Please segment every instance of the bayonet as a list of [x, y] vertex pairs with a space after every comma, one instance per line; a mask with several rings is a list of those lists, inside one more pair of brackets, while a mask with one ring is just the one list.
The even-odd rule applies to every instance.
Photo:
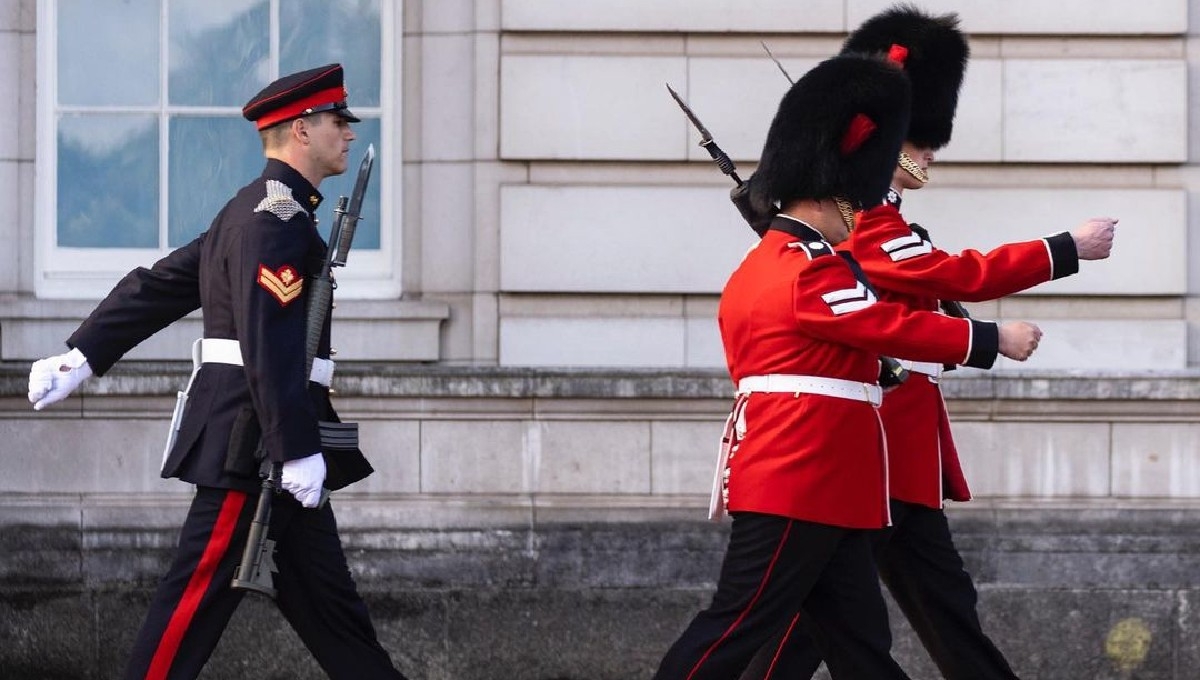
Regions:
[[364, 154], [349, 201], [348, 208], [344, 197], [340, 199], [335, 211], [334, 233], [331, 232], [330, 247], [333, 251], [333, 256], [330, 261], [330, 266], [344, 266], [351, 244], [356, 226], [361, 216], [361, 208], [372, 171], [375, 154], [373, 144], [370, 144]]
[[732, 178], [739, 187], [743, 185], [743, 182], [736, 172], [736, 167], [729, 157], [714, 141], [710, 133], [684, 100], [668, 83], [666, 86], [670, 94], [700, 134], [701, 138], [699, 145], [707, 151], [722, 172]]
[[788, 81], [792, 84], [795, 82], [788, 72], [763, 41], [760, 41], [760, 44], [771, 59], [776, 65]]

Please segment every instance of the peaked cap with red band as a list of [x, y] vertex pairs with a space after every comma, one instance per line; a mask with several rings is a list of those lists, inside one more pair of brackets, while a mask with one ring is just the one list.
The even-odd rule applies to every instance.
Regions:
[[262, 130], [282, 122], [322, 111], [330, 111], [351, 122], [360, 121], [347, 107], [343, 67], [335, 63], [282, 77], [268, 85], [251, 99], [242, 109], [243, 116], [248, 120], [256, 123], [257, 129]]
[[769, 130], [757, 170], [750, 180], [750, 199], [758, 212], [774, 212], [773, 204], [783, 206], [797, 199], [820, 200], [842, 197], [858, 208], [881, 203], [888, 189], [909, 120], [911, 101], [909, 81], [898, 65], [878, 56], [845, 54], [822, 62], [799, 79], [784, 96]]
[[918, 146], [938, 149], [950, 142], [959, 93], [969, 57], [969, 46], [959, 27], [957, 14], [929, 15], [912, 5], [900, 4], [877, 14], [866, 21], [848, 37], [843, 46], [843, 52], [866, 53], [897, 56], [903, 54], [900, 60], [910, 79], [913, 95], [913, 107], [907, 139]]

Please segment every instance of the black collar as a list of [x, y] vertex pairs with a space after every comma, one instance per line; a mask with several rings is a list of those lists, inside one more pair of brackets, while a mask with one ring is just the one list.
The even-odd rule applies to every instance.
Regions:
[[770, 224], [769, 229], [783, 232], [795, 237], [804, 241], [825, 241], [824, 236], [818, 231], [803, 221], [781, 214], [777, 214]]
[[303, 205], [310, 214], [315, 213], [323, 198], [317, 189], [295, 169], [281, 160], [269, 158], [262, 173], [263, 179], [272, 179], [280, 181], [292, 189], [294, 199]]
[[884, 203], [898, 210], [900, 209], [902, 198], [900, 192], [894, 189], [889, 187], [885, 197]]

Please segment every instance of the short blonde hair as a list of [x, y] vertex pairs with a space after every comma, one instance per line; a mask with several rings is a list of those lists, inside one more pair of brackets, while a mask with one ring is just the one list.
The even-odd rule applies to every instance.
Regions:
[[269, 151], [277, 149], [285, 143], [290, 132], [292, 119], [272, 126], [259, 131], [260, 137], [264, 151]]

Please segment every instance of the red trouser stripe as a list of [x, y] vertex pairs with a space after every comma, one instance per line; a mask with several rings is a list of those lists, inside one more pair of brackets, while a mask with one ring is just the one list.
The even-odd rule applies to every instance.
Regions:
[[164, 680], [167, 676], [183, 638], [212, 580], [214, 574], [226, 552], [236, 528], [247, 494], [243, 492], [229, 490], [223, 503], [204, 551], [170, 619], [152, 659], [145, 680]]
[[777, 547], [771, 559], [760, 583], [751, 601], [716, 642], [712, 644], [688, 674], [687, 680], [691, 680], [707, 659], [738, 626], [744, 620], [761, 596], [769, 580], [789, 535], [793, 522], [789, 520]]
[[797, 613], [793, 618], [778, 645], [770, 665], [765, 674], [763, 680], [769, 680], [772, 676], [780, 656], [794, 629], [802, 613]]

